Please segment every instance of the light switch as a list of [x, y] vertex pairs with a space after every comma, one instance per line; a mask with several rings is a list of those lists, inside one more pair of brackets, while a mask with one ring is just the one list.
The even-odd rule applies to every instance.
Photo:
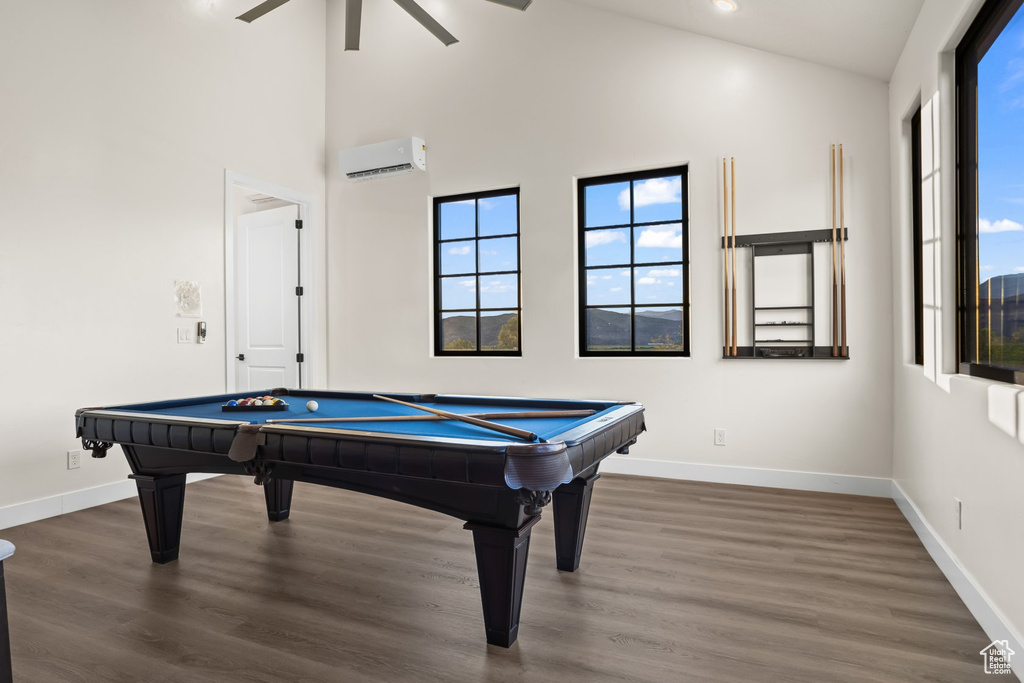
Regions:
[[192, 336], [192, 331], [191, 327], [186, 327], [182, 328], [180, 326], [177, 330], [177, 342], [180, 344], [186, 344], [191, 342]]

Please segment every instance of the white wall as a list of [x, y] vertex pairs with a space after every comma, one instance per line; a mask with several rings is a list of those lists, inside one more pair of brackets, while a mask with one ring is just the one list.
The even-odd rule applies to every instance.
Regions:
[[[290, 3], [269, 19], [247, 25], [232, 18], [252, 3], [236, 0], [212, 3], [193, 0], [38, 0], [26, 3], [5, 3], [0, 31], [0, 201], [0, 373], [5, 401], [0, 427], [0, 507], [122, 480], [129, 470], [117, 449], [103, 462], [86, 457], [80, 470], [66, 471], [65, 451], [75, 447], [73, 411], [84, 406], [220, 392], [224, 387], [224, 174], [226, 168], [322, 198], [324, 157], [325, 4], [319, 0]], [[175, 330], [196, 320], [176, 318], [171, 289], [176, 279], [199, 280], [203, 289], [203, 318], [210, 325], [207, 345], [177, 345]]]
[[[894, 348], [894, 478], [954, 558], [1016, 634], [995, 632], [994, 637], [1014, 637], [1019, 644], [1024, 626], [1024, 598], [1019, 569], [1024, 563], [1024, 550], [1019, 531], [1024, 521], [1024, 446], [1019, 420], [1024, 397], [1017, 387], [955, 375], [955, 241], [954, 129], [951, 54], [982, 3], [978, 0], [927, 0], [890, 84], [891, 169], [893, 184], [894, 307], [897, 333]], [[909, 117], [918, 101], [923, 102], [924, 173], [936, 178], [923, 184], [925, 211], [925, 368], [913, 365], [913, 306], [910, 202]], [[963, 530], [955, 528], [954, 497], [963, 500]]]
[[[553, 0], [518, 13], [482, 1], [454, 4], [442, 20], [462, 42], [446, 49], [390, 2], [364, 5], [362, 52], [343, 53], [341, 41], [328, 41], [328, 150], [413, 134], [426, 138], [429, 173], [361, 184], [347, 184], [333, 166], [328, 172], [332, 385], [346, 388], [629, 399], [645, 403], [649, 428], [630, 458], [882, 477], [891, 476], [891, 316], [887, 88], [882, 82]], [[577, 358], [574, 178], [681, 163], [690, 163], [692, 359], [633, 359]], [[741, 234], [828, 227], [829, 143], [843, 141], [847, 153], [849, 249], [849, 333], [852, 361], [722, 361], [720, 157], [734, 154], [738, 165], [738, 215]], [[430, 197], [516, 185], [522, 187], [523, 357], [516, 359], [431, 358]], [[341, 37], [345, 20], [340, 5], [328, 8], [328, 34]], [[713, 447], [714, 427], [728, 428], [728, 447]]]

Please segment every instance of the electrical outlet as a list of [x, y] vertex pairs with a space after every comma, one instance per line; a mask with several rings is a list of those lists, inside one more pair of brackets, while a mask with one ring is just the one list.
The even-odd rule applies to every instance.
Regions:
[[962, 502], [959, 498], [954, 498], [954, 513], [955, 515], [954, 519], [955, 529], [962, 530], [963, 527], [962, 522], [963, 522], [962, 515], [963, 507]]
[[67, 469], [70, 470], [80, 468], [81, 460], [81, 450], [73, 450], [67, 451]]
[[714, 431], [714, 444], [717, 446], [726, 446], [726, 429], [716, 428]]

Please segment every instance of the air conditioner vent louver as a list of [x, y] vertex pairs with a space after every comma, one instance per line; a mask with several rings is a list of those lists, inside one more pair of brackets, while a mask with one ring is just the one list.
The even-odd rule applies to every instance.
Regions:
[[374, 176], [405, 172], [411, 172], [414, 166], [410, 163], [406, 163], [393, 166], [382, 168], [351, 172], [345, 174], [348, 178], [353, 180], [362, 179], [368, 179]]

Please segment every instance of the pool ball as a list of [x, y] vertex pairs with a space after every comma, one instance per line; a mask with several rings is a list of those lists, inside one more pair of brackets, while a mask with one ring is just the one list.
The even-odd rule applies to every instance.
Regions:
[[306, 407], [309, 412], [315, 412], [318, 410], [319, 406], [317, 402], [313, 400], [307, 402]]

